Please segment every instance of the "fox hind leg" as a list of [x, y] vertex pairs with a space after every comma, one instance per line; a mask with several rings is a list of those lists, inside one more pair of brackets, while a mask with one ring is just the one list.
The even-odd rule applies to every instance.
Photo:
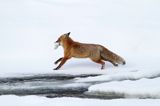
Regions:
[[104, 69], [105, 65], [105, 62], [101, 60], [96, 60], [90, 59], [94, 62], [102, 65], [101, 68], [102, 69]]

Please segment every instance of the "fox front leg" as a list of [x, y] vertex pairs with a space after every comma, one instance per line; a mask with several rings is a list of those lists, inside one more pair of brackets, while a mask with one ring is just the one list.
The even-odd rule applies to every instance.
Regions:
[[54, 64], [57, 64], [64, 58], [63, 57], [59, 58], [57, 61], [56, 60]]
[[65, 62], [69, 59], [67, 58], [62, 58], [61, 62], [58, 67], [57, 67], [53, 70], [59, 70], [57, 69], [61, 68], [61, 66], [65, 64]]

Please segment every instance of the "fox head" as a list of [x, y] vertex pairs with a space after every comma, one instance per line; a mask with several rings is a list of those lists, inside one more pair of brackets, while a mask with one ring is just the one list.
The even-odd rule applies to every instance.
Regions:
[[63, 34], [59, 37], [55, 43], [55, 48], [56, 50], [59, 46], [63, 46], [64, 43], [67, 38], [69, 38], [70, 32]]

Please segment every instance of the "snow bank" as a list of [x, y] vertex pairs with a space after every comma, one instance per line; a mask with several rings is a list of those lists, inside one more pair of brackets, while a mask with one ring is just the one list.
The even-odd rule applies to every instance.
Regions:
[[136, 106], [159, 106], [160, 102], [160, 100], [147, 99], [143, 100], [131, 99], [124, 99], [108, 100], [103, 100], [87, 99], [71, 98], [57, 98], [51, 99], [42, 97], [32, 96], [23, 97], [11, 96], [0, 96], [0, 105], [3, 106], [85, 106], [83, 105], [92, 106], [107, 106], [105, 105], [112, 106], [135, 106], [136, 103]]
[[[147, 79], [153, 78], [160, 77], [160, 70], [151, 70], [153, 71], [147, 70], [131, 70], [127, 68], [128, 69], [119, 69], [118, 72], [111, 72], [105, 75], [98, 76], [94, 77], [83, 78], [83, 79], [81, 78], [77, 79], [77, 82], [89, 82], [87, 81], [91, 82], [95, 82], [99, 81], [100, 82], [104, 81], [107, 82], [115, 81], [130, 80], [138, 80], [144, 78], [149, 78]], [[129, 70], [131, 71], [126, 71]]]
[[97, 94], [95, 95], [101, 94], [105, 95], [110, 94], [118, 95], [122, 96], [126, 98], [156, 98], [160, 99], [160, 85], [157, 83], [160, 82], [160, 78], [156, 78], [154, 79], [143, 79], [136, 81], [128, 81], [130, 80], [122, 81], [115, 81], [107, 83], [105, 83], [94, 85], [89, 88], [89, 93], [94, 94], [92, 95]]

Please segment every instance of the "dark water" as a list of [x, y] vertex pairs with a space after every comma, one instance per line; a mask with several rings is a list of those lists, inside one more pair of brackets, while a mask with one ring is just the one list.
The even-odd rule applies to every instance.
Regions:
[[110, 94], [106, 95], [100, 94], [102, 95], [94, 95], [89, 93], [85, 93], [87, 92], [89, 87], [94, 84], [100, 83], [102, 82], [89, 82], [81, 83], [75, 82], [76, 78], [82, 78], [98, 76], [98, 75], [93, 74], [83, 75], [71, 75], [59, 74], [55, 75], [45, 74], [40, 74], [36, 75], [30, 75], [18, 77], [12, 77], [4, 78], [0, 78], [0, 95], [13, 95], [24, 96], [31, 95], [44, 96], [49, 98], [62, 97], [72, 97], [89, 98], [108, 99], [118, 98], [122, 98], [124, 96], [122, 95], [116, 95]]

